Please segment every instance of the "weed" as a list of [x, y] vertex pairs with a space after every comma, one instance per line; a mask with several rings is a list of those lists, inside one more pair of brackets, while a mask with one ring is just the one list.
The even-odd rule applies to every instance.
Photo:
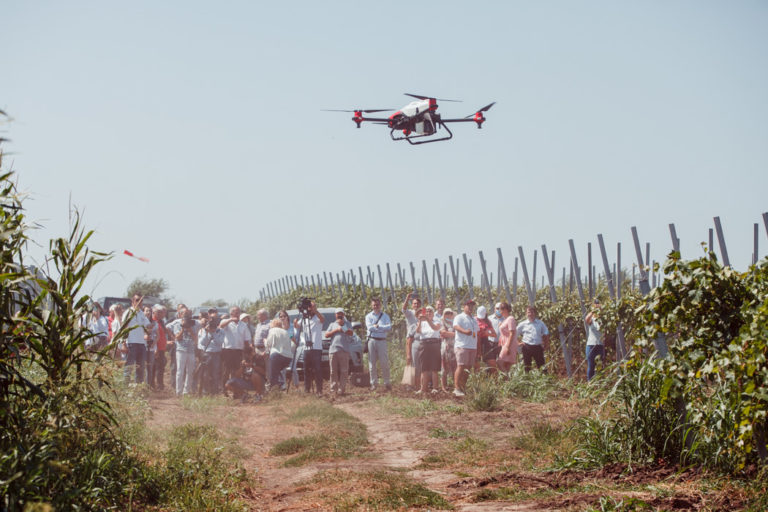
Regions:
[[599, 508], [592, 507], [586, 510], [590, 512], [631, 512], [638, 511], [655, 510], [655, 507], [640, 499], [631, 497], [627, 498], [615, 499], [611, 497], [603, 497], [598, 501]]
[[456, 430], [444, 429], [441, 427], [437, 427], [430, 430], [429, 436], [435, 438], [453, 439], [465, 437], [470, 433], [465, 429], [460, 429]]
[[453, 510], [454, 508], [448, 501], [439, 494], [412, 480], [405, 475], [382, 470], [366, 473], [359, 476], [367, 482], [369, 489], [364, 496], [352, 496], [336, 497], [333, 501], [335, 510], [341, 512], [363, 509], [382, 510], [407, 510], [418, 509], [441, 510]]
[[467, 394], [466, 404], [469, 410], [480, 411], [493, 411], [499, 408], [500, 399], [499, 388], [499, 379], [497, 375], [484, 372], [472, 372], [469, 376], [466, 387]]

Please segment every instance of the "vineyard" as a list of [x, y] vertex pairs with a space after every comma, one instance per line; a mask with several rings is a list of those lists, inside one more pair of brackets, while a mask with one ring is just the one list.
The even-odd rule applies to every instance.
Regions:
[[[91, 301], [81, 288], [90, 272], [109, 256], [87, 248], [92, 233], [84, 228], [77, 212], [73, 212], [70, 235], [50, 241], [47, 274], [24, 266], [28, 233], [22, 201], [9, 172], [2, 180], [2, 236], [0, 383], [0, 510], [363, 510], [444, 509], [481, 510], [479, 503], [490, 502], [494, 509], [522, 502], [541, 510], [766, 509], [768, 402], [768, 258], [739, 273], [709, 252], [696, 260], [684, 260], [674, 251], [660, 269], [664, 276], [653, 288], [636, 287], [628, 274], [588, 282], [602, 301], [609, 363], [590, 383], [584, 383], [584, 294], [578, 272], [572, 286], [563, 280], [556, 298], [552, 284], [513, 297], [512, 314], [522, 319], [526, 305], [533, 304], [560, 341], [548, 349], [549, 372], [472, 373], [464, 399], [419, 400], [403, 387], [384, 397], [360, 390], [340, 402], [276, 390], [256, 405], [170, 396], [124, 385], [119, 367], [106, 356], [112, 345], [96, 356], [84, 349], [92, 334], [80, 325]], [[414, 286], [313, 288], [312, 293], [320, 306], [342, 306], [354, 321], [364, 318], [372, 296], [383, 296], [394, 324], [389, 351], [396, 380], [404, 367], [404, 322], [399, 303]], [[466, 283], [440, 289], [450, 305], [470, 295], [489, 302], [508, 299], [503, 285], [494, 292], [485, 277], [480, 288]], [[247, 309], [291, 309], [310, 289], [300, 287], [251, 303]], [[425, 298], [436, 298], [437, 290], [424, 289]], [[682, 485], [675, 475], [689, 475]]]

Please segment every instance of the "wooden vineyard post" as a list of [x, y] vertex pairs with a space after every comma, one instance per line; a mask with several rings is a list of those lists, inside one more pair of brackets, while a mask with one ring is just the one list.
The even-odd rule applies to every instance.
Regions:
[[[549, 285], [550, 298], [553, 304], [557, 303], [556, 291], [554, 279], [554, 267], [550, 263], [547, 250], [545, 245], [542, 245], [542, 251], [545, 269]], [[557, 327], [562, 351], [565, 362], [567, 374], [569, 378], [572, 376], [571, 361], [571, 355], [566, 342], [566, 339], [562, 323], [559, 323]]]
[[529, 306], [535, 307], [535, 298], [527, 270], [524, 254], [522, 246], [518, 246], [519, 258], [520, 260], [524, 278], [524, 282], [527, 290]]

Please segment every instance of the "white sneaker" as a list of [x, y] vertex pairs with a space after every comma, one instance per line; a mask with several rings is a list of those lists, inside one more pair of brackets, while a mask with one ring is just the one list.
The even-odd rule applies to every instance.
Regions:
[[465, 393], [460, 390], [457, 388], [458, 389], [454, 389], [453, 394], [457, 397], [464, 397], [465, 395]]

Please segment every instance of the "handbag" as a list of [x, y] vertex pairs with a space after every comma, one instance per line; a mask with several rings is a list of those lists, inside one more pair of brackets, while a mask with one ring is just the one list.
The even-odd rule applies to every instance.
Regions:
[[407, 386], [416, 387], [416, 373], [414, 365], [406, 365], [403, 373], [402, 384]]

